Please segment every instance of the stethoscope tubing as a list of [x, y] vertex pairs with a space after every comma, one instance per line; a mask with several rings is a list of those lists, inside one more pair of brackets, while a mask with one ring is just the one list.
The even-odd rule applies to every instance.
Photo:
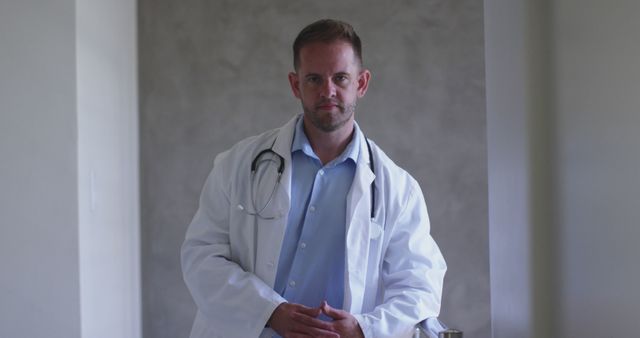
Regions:
[[[281, 177], [284, 171], [285, 166], [285, 162], [284, 158], [272, 149], [277, 139], [274, 139], [272, 145], [268, 148], [261, 151], [256, 155], [251, 163], [251, 198], [255, 212], [246, 211], [250, 214], [259, 216], [267, 219], [271, 219], [268, 217], [264, 217], [260, 214], [271, 202], [276, 189], [280, 182]], [[278, 169], [277, 170], [278, 174], [276, 183], [265, 205], [259, 210], [256, 209], [254, 192], [253, 189], [253, 183], [259, 164], [261, 163], [260, 158], [267, 153], [271, 153], [277, 156], [279, 163]], [[369, 156], [369, 165], [372, 172], [375, 176], [374, 163], [374, 159], [371, 147], [368, 139], [364, 137]], [[375, 188], [375, 178], [371, 184], [371, 219], [374, 219], [375, 213]]]

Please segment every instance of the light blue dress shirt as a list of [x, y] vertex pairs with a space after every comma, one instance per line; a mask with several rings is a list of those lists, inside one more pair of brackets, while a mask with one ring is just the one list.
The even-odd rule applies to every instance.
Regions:
[[[332, 161], [323, 166], [320, 160], [313, 150], [303, 128], [303, 120], [300, 116], [296, 126], [292, 147], [292, 169], [291, 206], [278, 265], [274, 289], [283, 296], [288, 302], [301, 304], [311, 307], [318, 307], [324, 299], [333, 307], [341, 309], [343, 305], [344, 291], [346, 213], [346, 201], [355, 173], [360, 146], [359, 127], [355, 124], [353, 138], [342, 154]], [[323, 316], [324, 321], [329, 318]]]

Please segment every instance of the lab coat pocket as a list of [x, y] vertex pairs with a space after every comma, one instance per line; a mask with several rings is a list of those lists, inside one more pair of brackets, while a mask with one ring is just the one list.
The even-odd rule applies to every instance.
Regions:
[[374, 222], [370, 222], [369, 227], [369, 252], [367, 262], [367, 270], [364, 294], [363, 311], [370, 311], [375, 307], [378, 291], [381, 265], [383, 254], [384, 229], [382, 225]]
[[282, 198], [281, 191], [279, 195], [275, 195], [269, 203], [270, 207], [262, 209], [259, 214], [254, 211], [250, 194], [246, 193], [239, 194], [232, 199], [232, 203], [236, 206], [231, 214], [232, 220], [230, 230], [230, 235], [232, 247], [232, 253], [236, 253], [245, 271], [252, 272], [268, 284], [272, 285], [275, 279], [275, 270], [286, 221], [287, 210], [284, 201], [286, 196]]

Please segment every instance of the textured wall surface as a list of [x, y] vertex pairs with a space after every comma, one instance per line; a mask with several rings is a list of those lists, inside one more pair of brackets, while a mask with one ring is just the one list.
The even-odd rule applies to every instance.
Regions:
[[141, 0], [139, 11], [141, 137], [143, 308], [145, 337], [187, 337], [195, 311], [195, 306], [181, 278], [179, 250], [187, 226], [197, 206], [198, 195], [215, 155], [243, 138], [280, 125], [301, 110], [290, 92], [285, 75], [292, 69], [291, 44], [301, 27], [319, 18], [331, 17], [345, 20], [353, 24], [363, 40], [365, 65], [374, 73], [370, 89], [357, 108], [356, 118], [367, 135], [378, 143], [393, 159], [416, 177], [425, 193], [432, 221], [432, 231], [449, 264], [441, 317], [450, 324], [462, 328], [469, 337], [490, 337], [490, 310], [488, 248], [485, 111], [484, 88], [483, 13], [482, 1], [396, 1], [383, 6], [364, 1], [345, 2], [277, 1], [246, 3], [219, 1], [190, 0], [179, 2]]

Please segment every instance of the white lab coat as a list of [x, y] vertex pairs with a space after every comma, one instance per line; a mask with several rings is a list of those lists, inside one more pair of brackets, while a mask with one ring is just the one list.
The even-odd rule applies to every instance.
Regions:
[[[244, 140], [216, 157], [213, 168], [203, 188], [198, 209], [188, 229], [181, 256], [184, 278], [198, 308], [191, 334], [191, 338], [233, 338], [270, 337], [275, 333], [264, 326], [274, 309], [286, 300], [273, 290], [281, 246], [285, 230], [290, 202], [291, 168], [291, 147], [296, 117], [282, 127]], [[425, 202], [418, 184], [410, 175], [396, 165], [371, 141], [375, 174], [370, 169], [366, 144], [362, 138], [354, 181], [347, 197], [347, 205], [344, 309], [355, 315], [366, 337], [410, 337], [415, 324], [428, 317], [435, 317], [439, 314], [443, 278], [447, 267], [437, 245], [429, 234], [430, 226]], [[250, 192], [250, 169], [252, 161], [258, 153], [273, 146], [274, 151], [284, 158], [285, 165], [281, 183], [267, 211], [280, 215], [277, 220], [265, 220], [248, 214], [245, 210], [253, 211]], [[260, 182], [255, 196], [271, 193], [277, 173], [275, 166], [262, 165], [267, 169], [258, 175]], [[375, 217], [371, 219], [371, 184], [375, 177], [376, 183]]]

